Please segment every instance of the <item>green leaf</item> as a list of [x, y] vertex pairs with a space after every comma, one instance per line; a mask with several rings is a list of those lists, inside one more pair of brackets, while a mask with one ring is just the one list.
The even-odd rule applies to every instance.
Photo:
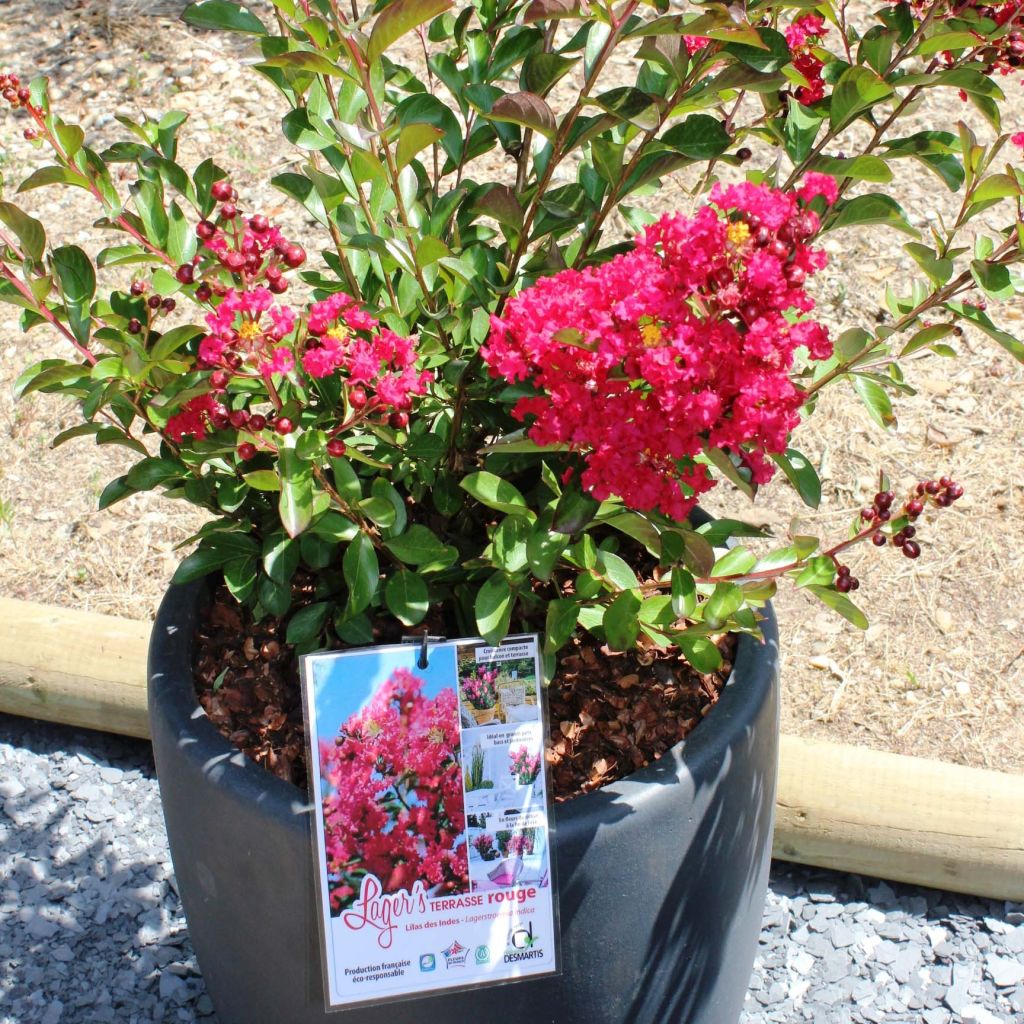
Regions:
[[617, 651], [623, 651], [633, 648], [640, 633], [638, 615], [641, 605], [641, 599], [631, 591], [623, 591], [605, 610], [602, 621], [608, 646]]
[[579, 606], [576, 600], [572, 598], [559, 598], [549, 602], [546, 614], [544, 648], [546, 653], [553, 654], [569, 641], [575, 630], [577, 622]]
[[731, 145], [731, 139], [722, 122], [709, 114], [692, 114], [681, 123], [668, 130], [659, 141], [671, 149], [693, 160], [705, 160], [712, 159], [722, 154]]
[[270, 579], [279, 584], [286, 584], [290, 582], [299, 564], [300, 558], [300, 545], [294, 540], [278, 531], [266, 539], [263, 549], [262, 562], [264, 570]]
[[134, 489], [129, 486], [126, 481], [126, 476], [120, 476], [110, 481], [104, 488], [100, 495], [98, 502], [98, 509], [103, 510], [135, 493]]
[[678, 618], [688, 618], [693, 612], [696, 606], [697, 597], [694, 577], [682, 567], [677, 567], [672, 570], [671, 579], [671, 605], [673, 614]]
[[172, 577], [172, 584], [184, 584], [203, 577], [220, 568], [228, 561], [236, 557], [235, 553], [203, 545], [189, 555], [180, 563]]
[[1003, 300], [1010, 298], [1016, 294], [1016, 289], [1011, 278], [1009, 268], [999, 263], [991, 263], [984, 260], [973, 260], [970, 266], [971, 276], [988, 297]]
[[41, 222], [23, 212], [19, 207], [7, 202], [0, 202], [0, 222], [4, 223], [17, 237], [26, 256], [36, 262], [41, 260], [45, 249], [46, 237], [44, 228]]
[[302, 533], [313, 519], [313, 476], [310, 464], [300, 459], [295, 450], [295, 435], [291, 434], [280, 440], [279, 467], [281, 479], [281, 490], [278, 508], [281, 521], [290, 537], [295, 537]]
[[962, 31], [940, 31], [921, 42], [914, 51], [915, 55], [923, 56], [945, 51], [954, 51], [978, 46], [979, 38], [974, 33]]
[[716, 645], [708, 638], [704, 636], [684, 633], [677, 636], [674, 640], [686, 659], [698, 673], [707, 674], [717, 671], [721, 664], [721, 655]]
[[265, 492], [276, 492], [281, 490], [281, 483], [280, 478], [275, 471], [268, 469], [258, 470], [243, 474], [244, 481], [251, 487], [257, 490]]
[[372, 66], [392, 44], [412, 30], [448, 10], [451, 6], [451, 0], [393, 0], [378, 16], [371, 31], [366, 56], [367, 63]]
[[482, 636], [489, 644], [496, 644], [507, 635], [515, 600], [509, 581], [502, 572], [495, 572], [484, 582], [477, 595], [475, 603], [475, 612], [476, 622]]
[[636, 589], [639, 585], [639, 581], [634, 571], [625, 560], [613, 552], [598, 550], [597, 555], [597, 571], [617, 588], [621, 590]]
[[834, 131], [839, 131], [853, 120], [861, 113], [893, 93], [893, 88], [875, 72], [863, 66], [851, 66], [843, 72], [832, 91], [830, 107], [830, 123]]
[[829, 607], [836, 611], [858, 628], [867, 630], [868, 620], [864, 614], [846, 595], [824, 586], [813, 585], [806, 588]]
[[356, 613], [367, 607], [372, 599], [379, 581], [379, 564], [372, 542], [365, 534], [360, 533], [348, 544], [343, 559], [343, 574], [349, 591], [347, 609], [349, 613]]
[[56, 248], [52, 253], [53, 266], [66, 302], [69, 324], [77, 340], [84, 345], [88, 340], [91, 326], [90, 305], [95, 292], [96, 276], [94, 266], [81, 248], [69, 245]]
[[703, 607], [703, 618], [706, 625], [711, 628], [718, 628], [724, 624], [732, 614], [742, 606], [744, 597], [742, 588], [737, 584], [730, 582], [717, 583], [712, 594]]
[[293, 645], [302, 645], [310, 643], [319, 637], [327, 621], [331, 608], [331, 603], [323, 601], [302, 607], [292, 615], [288, 623], [286, 635], [286, 643]]
[[952, 260], [944, 258], [939, 258], [935, 250], [920, 243], [905, 243], [904, 248], [934, 283], [939, 286], [945, 285], [952, 275], [954, 265]]
[[385, 586], [385, 601], [388, 608], [404, 625], [411, 626], [417, 624], [425, 617], [429, 609], [428, 588], [420, 576], [407, 570], [402, 570], [389, 578]]
[[556, 505], [551, 528], [557, 532], [571, 535], [579, 532], [592, 521], [601, 503], [581, 488], [579, 473], [577, 471], [566, 485]]
[[485, 471], [468, 474], [460, 483], [460, 487], [465, 490], [480, 503], [496, 510], [511, 513], [526, 511], [530, 517], [536, 517], [530, 512], [525, 498], [515, 486], [492, 473]]
[[554, 138], [557, 127], [554, 112], [543, 98], [533, 93], [522, 91], [504, 95], [494, 102], [487, 116], [490, 120], [517, 124], [532, 129], [550, 139]]
[[258, 66], [306, 72], [310, 74], [340, 77], [344, 74], [337, 65], [319, 53], [307, 50], [294, 50], [281, 53], [267, 59]]
[[790, 62], [791, 56], [785, 37], [777, 31], [771, 28], [764, 27], [755, 29], [762, 43], [760, 47], [738, 42], [727, 43], [723, 49], [734, 56], [744, 64], [762, 72], [774, 72]]
[[140, 491], [149, 490], [167, 481], [179, 478], [184, 475], [185, 471], [183, 467], [177, 463], [164, 459], [152, 457], [143, 460], [132, 467], [126, 477], [126, 483], [135, 490]]
[[444, 558], [448, 549], [428, 527], [413, 523], [405, 533], [385, 541], [383, 545], [403, 563], [415, 565], [426, 564], [438, 561]]
[[972, 323], [1000, 345], [1020, 362], [1024, 362], [1024, 343], [996, 326], [987, 314], [973, 305], [957, 301], [946, 303], [948, 308]]
[[76, 185], [83, 188], [88, 187], [88, 181], [84, 176], [56, 165], [39, 168], [19, 185], [17, 192], [20, 193], [52, 184], [65, 184]]
[[225, 564], [223, 568], [225, 583], [233, 597], [240, 602], [245, 602], [249, 599], [255, 588], [257, 580], [257, 561], [253, 556], [243, 558], [237, 558]]
[[824, 114], [805, 106], [791, 96], [789, 102], [784, 129], [786, 151], [794, 163], [800, 163], [808, 158], [813, 149], [814, 143], [824, 119]]
[[492, 539], [493, 564], [507, 572], [515, 572], [527, 565], [527, 539], [531, 531], [531, 522], [523, 516], [509, 515], [503, 519], [494, 531]]
[[896, 425], [896, 418], [893, 412], [889, 396], [879, 384], [868, 377], [856, 373], [853, 377], [854, 387], [872, 419], [881, 427], [888, 429]]
[[222, 0], [204, 0], [199, 3], [193, 3], [186, 7], [181, 16], [185, 22], [196, 27], [237, 32], [256, 35], [268, 35], [267, 31], [261, 20], [237, 4]]
[[807, 563], [800, 571], [795, 582], [797, 587], [818, 586], [827, 586], [833, 581], [836, 572], [834, 560], [830, 556], [820, 555], [809, 559]]
[[318, 518], [310, 528], [310, 533], [336, 543], [351, 541], [358, 531], [357, 525], [341, 513], [334, 510], [330, 510]]
[[771, 456], [784, 473], [805, 504], [812, 508], [818, 508], [821, 500], [821, 484], [814, 466], [807, 459], [804, 455], [795, 449], [787, 448], [784, 454], [776, 454]]
[[919, 237], [919, 232], [911, 226], [899, 204], [889, 196], [877, 192], [838, 201], [833, 208], [822, 230], [827, 231], [863, 224], [886, 224], [916, 238]]
[[755, 554], [747, 548], [739, 546], [731, 549], [715, 562], [709, 575], [716, 577], [725, 576], [742, 575], [750, 571], [756, 563], [757, 559]]
[[431, 124], [415, 123], [404, 126], [399, 136], [396, 159], [399, 168], [405, 167], [420, 151], [433, 144], [443, 137], [445, 133], [441, 128]]

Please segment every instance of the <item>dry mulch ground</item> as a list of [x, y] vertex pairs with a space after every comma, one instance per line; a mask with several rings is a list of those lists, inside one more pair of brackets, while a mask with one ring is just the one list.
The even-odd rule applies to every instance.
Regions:
[[[1020, 606], [1024, 525], [1024, 370], [992, 343], [968, 333], [957, 361], [913, 360], [907, 379], [919, 392], [898, 402], [899, 427], [887, 435], [873, 425], [848, 387], [827, 395], [797, 441], [818, 466], [825, 490], [820, 509], [810, 514], [781, 484], [766, 488], [755, 507], [720, 488], [708, 510], [766, 523], [783, 536], [795, 516], [802, 529], [840, 538], [884, 469], [899, 486], [947, 471], [967, 489], [964, 500], [921, 530], [923, 556], [912, 564], [892, 550], [858, 552], [850, 561], [864, 587], [855, 595], [873, 623], [864, 635], [801, 593], [785, 587], [776, 602], [782, 633], [785, 731], [1006, 770], [1024, 772], [1024, 610]], [[172, 19], [173, 8], [94, 0], [77, 4], [6, 2], [0, 32], [0, 69], [51, 74], [62, 110], [101, 145], [122, 134], [112, 114], [189, 110], [181, 157], [187, 167], [210, 155], [230, 171], [248, 207], [264, 209], [300, 238], [309, 231], [304, 219], [265, 184], [270, 177], [302, 159], [281, 141], [275, 118], [284, 111], [271, 90], [240, 65], [241, 47], [212, 34], [191, 32]], [[0, 594], [139, 618], [151, 617], [178, 557], [173, 547], [200, 523], [193, 510], [145, 494], [100, 515], [94, 508], [103, 485], [131, 462], [124, 452], [77, 441], [52, 451], [51, 436], [76, 421], [73, 408], [38, 394], [14, 405], [9, 390], [21, 367], [60, 350], [60, 341], [40, 331], [20, 335], [14, 306], [0, 310]], [[826, 241], [832, 265], [813, 282], [821, 313], [836, 328], [872, 323], [882, 304], [885, 284], [907, 291], [914, 269], [899, 235], [880, 228], [837, 233]], [[87, 196], [45, 189], [24, 196], [25, 205], [68, 240], [92, 249], [100, 237]], [[916, 165], [904, 164], [891, 189], [920, 227], [952, 207], [951, 195]], [[7, 118], [0, 123], [0, 193], [5, 198], [42, 159]], [[973, 116], [951, 90], [932, 94], [901, 134]], [[1007, 79], [1006, 127], [1024, 128], [1024, 92]], [[689, 206], [683, 183], [669, 180], [656, 196], [660, 208]], [[1014, 332], [1024, 323], [1024, 305], [1017, 299], [998, 317]]]

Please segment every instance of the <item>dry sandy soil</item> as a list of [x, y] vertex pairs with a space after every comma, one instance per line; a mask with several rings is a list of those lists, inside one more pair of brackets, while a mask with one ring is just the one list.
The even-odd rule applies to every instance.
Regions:
[[[1020, 606], [1024, 526], [1024, 369], [984, 337], [967, 334], [959, 360], [914, 360], [907, 376], [918, 393], [897, 403], [898, 427], [888, 434], [873, 425], [846, 386], [828, 394], [798, 440], [818, 466], [825, 486], [821, 508], [809, 515], [785, 487], [771, 485], [753, 507], [723, 489], [708, 503], [711, 510], [769, 524], [783, 536], [793, 516], [823, 535], [840, 538], [884, 469], [900, 486], [946, 471], [965, 485], [965, 500], [921, 529], [923, 556], [912, 564], [892, 549], [859, 551], [850, 561], [863, 586], [856, 596], [873, 623], [865, 635], [799, 592], [786, 588], [776, 602], [783, 638], [784, 724], [786, 731], [1011, 771], [1024, 772], [1024, 609]], [[0, 69], [51, 75], [66, 119], [79, 119], [98, 148], [121, 134], [111, 114], [190, 110], [181, 157], [186, 167], [209, 155], [230, 170], [248, 208], [261, 207], [301, 237], [308, 227], [264, 182], [300, 158], [279, 136], [275, 120], [284, 110], [274, 94], [239, 63], [241, 48], [213, 34], [191, 32], [173, 20], [174, 9], [114, 0], [68, 4], [9, 2], [0, 5]], [[77, 441], [53, 451], [51, 437], [77, 419], [71, 406], [43, 395], [12, 403], [11, 386], [21, 367], [62, 350], [60, 341], [41, 331], [20, 335], [13, 306], [0, 310], [0, 594], [139, 618], [151, 617], [179, 555], [173, 548], [200, 522], [195, 512], [152, 495], [135, 497], [100, 515], [94, 508], [104, 483], [131, 462], [121, 451]], [[914, 268], [895, 232], [872, 228], [838, 233], [827, 241], [832, 265], [813, 282], [820, 310], [835, 329], [873, 322], [886, 285], [908, 286]], [[68, 240], [94, 249], [99, 237], [87, 197], [44, 188], [25, 197], [25, 205]], [[917, 165], [903, 164], [891, 189], [919, 226], [953, 205], [948, 192]], [[0, 193], [5, 199], [41, 160], [8, 118], [0, 126]], [[911, 130], [978, 118], [948, 90], [915, 113]], [[1008, 79], [1007, 127], [1024, 128], [1024, 92]], [[656, 200], [666, 209], [690, 203], [681, 183], [668, 181]], [[1018, 300], [1000, 313], [1011, 332], [1024, 330], [1024, 304]]]

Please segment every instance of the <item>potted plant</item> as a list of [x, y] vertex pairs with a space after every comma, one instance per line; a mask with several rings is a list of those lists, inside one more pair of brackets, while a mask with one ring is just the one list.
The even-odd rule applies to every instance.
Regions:
[[497, 683], [498, 670], [475, 667], [470, 673], [459, 680], [460, 691], [463, 698], [469, 705], [477, 725], [487, 724], [494, 721], [498, 699]]
[[[250, 35], [259, 73], [282, 95], [282, 130], [302, 161], [272, 180], [316, 225], [309, 238], [287, 237], [207, 158], [190, 172], [176, 160], [184, 111], [123, 123], [127, 138], [99, 153], [50, 106], [45, 80], [0, 73], [0, 93], [44, 158], [20, 189], [59, 185], [87, 190], [115, 241], [94, 257], [71, 243], [48, 248], [44, 225], [9, 201], [0, 202], [0, 299], [22, 307], [22, 325], [62, 335], [70, 354], [27, 368], [18, 387], [76, 399], [84, 418], [59, 436], [127, 446], [139, 461], [102, 491], [101, 507], [154, 487], [209, 511], [158, 615], [150, 660], [152, 730], [173, 858], [194, 944], [222, 1022], [323, 1021], [294, 654], [394, 639], [409, 629], [498, 640], [511, 631], [543, 632], [551, 712], [550, 772], [560, 803], [554, 849], [562, 907], [561, 976], [357, 1010], [358, 1021], [419, 1021], [425, 1013], [588, 1022], [736, 1021], [756, 945], [770, 849], [777, 735], [777, 636], [769, 602], [780, 579], [797, 585], [863, 628], [843, 551], [865, 541], [919, 558], [921, 528], [963, 493], [944, 475], [895, 495], [882, 473], [877, 495], [838, 536], [767, 539], [740, 520], [701, 517], [697, 501], [719, 482], [751, 496], [777, 471], [813, 507], [821, 495], [813, 461], [792, 446], [792, 433], [826, 386], [850, 387], [882, 429], [893, 424], [891, 396], [909, 388], [902, 357], [953, 354], [966, 325], [1022, 358], [1024, 347], [992, 319], [985, 304], [1017, 293], [1022, 177], [1014, 162], [1024, 136], [1000, 134], [998, 76], [1019, 66], [1024, 45], [1014, 4], [886, 3], [863, 25], [829, 2], [799, 13], [779, 2], [688, 9], [554, 0], [450, 6], [445, 0], [391, 0], [364, 7], [327, 0], [275, 0], [273, 20], [224, 0], [206, 0], [185, 10], [190, 24]], [[902, 231], [921, 276], [907, 293], [890, 288], [883, 318], [833, 334], [813, 312], [825, 233], [862, 227]], [[907, 166], [934, 174], [963, 198], [958, 216], [920, 235], [882, 186]], [[903, 118], [936, 88], [964, 96], [964, 123], [917, 129]], [[685, 180], [692, 210], [666, 213], [684, 194], [658, 190]], [[993, 129], [982, 142], [968, 122], [981, 118]]]
[[532, 754], [524, 744], [509, 751], [510, 764], [508, 769], [516, 781], [517, 785], [524, 787], [533, 785], [540, 773], [541, 755], [536, 753]]

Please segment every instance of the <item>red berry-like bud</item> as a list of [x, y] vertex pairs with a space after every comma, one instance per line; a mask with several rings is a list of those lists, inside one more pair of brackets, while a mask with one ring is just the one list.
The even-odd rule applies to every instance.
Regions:
[[229, 425], [229, 419], [225, 412], [218, 412], [211, 415], [210, 419], [215, 430], [221, 430], [226, 429]]
[[924, 484], [926, 493], [930, 495], [937, 495], [941, 489], [938, 481], [930, 480]]
[[196, 235], [202, 240], [207, 240], [213, 237], [217, 231], [215, 224], [208, 220], [201, 220], [196, 227]]
[[936, 504], [940, 507], [944, 508], [948, 507], [952, 504], [953, 500], [948, 493], [942, 493], [935, 498]]
[[256, 432], [262, 431], [266, 427], [267, 423], [266, 417], [261, 414], [257, 413], [250, 416], [248, 424], [250, 430]]
[[768, 245], [772, 240], [772, 233], [767, 227], [761, 226], [756, 230], [755, 237], [755, 243], [757, 246], [762, 248]]
[[161, 301], [161, 306], [164, 311], [168, 313], [174, 310], [176, 306], [176, 302], [173, 298], [167, 297]]
[[924, 509], [924, 504], [919, 500], [913, 499], [906, 503], [905, 509], [907, 514], [910, 518], [916, 518], [920, 516]]
[[885, 546], [886, 542], [886, 535], [880, 531], [877, 531], [872, 534], [871, 539], [873, 544], [878, 547]]
[[229, 413], [229, 422], [232, 427], [236, 429], [240, 429], [244, 428], [249, 418], [248, 413], [244, 410], [234, 410]]
[[216, 390], [223, 390], [230, 380], [230, 376], [225, 370], [216, 370], [211, 374], [210, 381], [211, 387]]
[[908, 525], [903, 528], [902, 532], [904, 536], [908, 539], [914, 537], [916, 534], [916, 528], [912, 525]]
[[837, 575], [841, 577], [851, 575], [851, 571], [848, 565], [841, 565], [837, 567]]
[[857, 591], [860, 587], [860, 580], [854, 577], [850, 577], [850, 591]]
[[329, 440], [326, 447], [328, 455], [332, 458], [340, 458], [344, 456], [346, 452], [346, 446], [344, 442], [337, 438]]
[[178, 282], [184, 285], [188, 285], [194, 283], [194, 267], [189, 263], [183, 263], [175, 270], [175, 277]]
[[884, 522], [888, 522], [891, 518], [891, 511], [887, 508], [881, 509], [876, 513], [876, 517], [879, 521]]
[[233, 203], [227, 202], [222, 205], [220, 212], [222, 217], [228, 220], [234, 219], [237, 215], [237, 208]]
[[256, 456], [257, 452], [256, 446], [250, 442], [243, 442], [238, 446], [237, 451], [240, 458], [245, 461], [249, 461]]
[[223, 258], [223, 262], [226, 267], [233, 272], [239, 272], [245, 267], [246, 257], [238, 251], [233, 250], [226, 253]]
[[282, 277], [268, 282], [268, 290], [275, 294], [281, 294], [287, 291], [289, 286], [288, 281]]
[[28, 103], [31, 95], [29, 89], [23, 87], [17, 91], [17, 99], [22, 103]]
[[367, 403], [367, 395], [364, 389], [358, 386], [350, 389], [348, 396], [348, 400], [351, 407], [356, 410], [362, 409]]
[[867, 521], [873, 520], [875, 515], [875, 509], [873, 508], [865, 507], [860, 510], [860, 516], [862, 520]]
[[211, 187], [211, 195], [216, 201], [223, 202], [231, 199], [232, 192], [232, 187], [226, 179], [222, 179], [213, 183]]
[[836, 589], [841, 593], [846, 593], [853, 589], [853, 578], [850, 576], [841, 576], [836, 579], [835, 584]]
[[237, 371], [242, 366], [242, 358], [236, 353], [231, 353], [226, 356], [224, 361], [230, 369]]
[[291, 420], [286, 417], [280, 417], [275, 420], [274, 425], [274, 429], [278, 434], [283, 436], [289, 434], [294, 430], [294, 426]]
[[409, 421], [409, 417], [407, 413], [400, 411], [395, 411], [388, 418], [388, 423], [393, 429], [400, 430], [405, 429], [408, 425]]
[[127, 327], [127, 331], [132, 334], [136, 334], [140, 333], [142, 326], [141, 322], [136, 318], [132, 317], [128, 322]]
[[157, 295], [151, 295], [147, 301], [147, 304], [150, 309], [155, 310], [159, 308], [161, 304], [161, 296]]
[[877, 493], [874, 498], [874, 505], [879, 509], [891, 507], [894, 499], [893, 493], [889, 491]]
[[778, 239], [777, 239], [767, 247], [770, 253], [780, 259], [786, 259], [790, 252], [790, 246]]
[[786, 267], [785, 275], [787, 282], [794, 287], [800, 287], [806, 282], [806, 272], [799, 266], [793, 264]]
[[953, 484], [953, 480], [948, 476], [943, 476], [939, 478], [939, 483], [942, 488], [949, 488]]
[[902, 549], [903, 553], [907, 558], [914, 559], [918, 558], [921, 552], [920, 545], [915, 541], [909, 540], [903, 545]]
[[947, 494], [952, 502], [953, 501], [957, 500], [963, 496], [964, 492], [963, 486], [957, 483], [953, 483], [947, 490]]
[[294, 269], [302, 265], [306, 259], [306, 254], [303, 248], [297, 244], [293, 244], [288, 246], [282, 255], [282, 259], [288, 267]]
[[146, 282], [138, 280], [134, 280], [130, 286], [130, 294], [137, 297], [144, 294], [148, 287]]
[[267, 217], [260, 214], [256, 214], [251, 217], [248, 223], [251, 230], [257, 234], [264, 234], [269, 228], [269, 221]]
[[212, 289], [207, 283], [203, 282], [197, 288], [195, 294], [196, 299], [201, 302], [206, 302], [212, 297]]
[[287, 240], [282, 238], [275, 242], [273, 249], [278, 256], [283, 256], [292, 243]]
[[901, 530], [892, 537], [892, 542], [894, 546], [901, 547], [906, 543], [907, 539], [906, 534]]
[[751, 158], [752, 154], [751, 148], [743, 147], [737, 150], [736, 155], [737, 160], [741, 162], [745, 162]]
[[268, 281], [276, 281], [282, 277], [282, 271], [275, 265], [269, 265], [265, 271], [265, 276]]

